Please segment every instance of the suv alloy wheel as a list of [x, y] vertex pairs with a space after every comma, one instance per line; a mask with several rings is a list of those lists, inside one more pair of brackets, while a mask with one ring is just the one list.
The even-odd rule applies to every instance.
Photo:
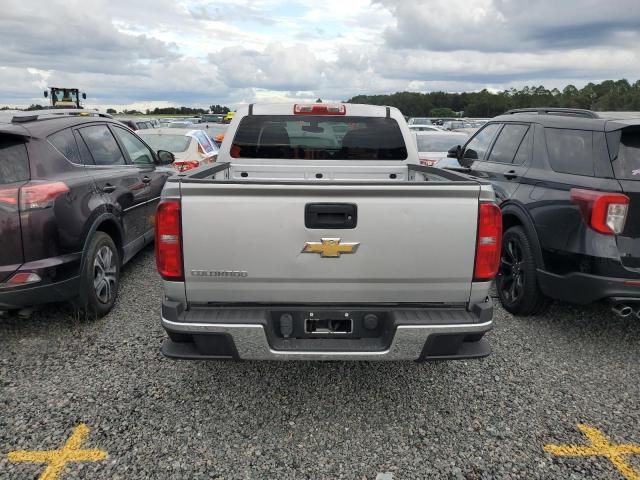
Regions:
[[503, 236], [503, 245], [500, 266], [496, 282], [497, 292], [503, 307], [512, 314], [521, 315], [534, 315], [542, 312], [549, 304], [548, 298], [540, 291], [537, 281], [536, 263], [530, 242], [523, 228], [519, 226], [515, 226], [508, 229]]
[[111, 237], [105, 233], [97, 231], [94, 235], [89, 244], [86, 254], [84, 267], [81, 273], [81, 282], [80, 307], [87, 315], [100, 318], [108, 313], [113, 306], [117, 297], [120, 273], [120, 260], [117, 248]]

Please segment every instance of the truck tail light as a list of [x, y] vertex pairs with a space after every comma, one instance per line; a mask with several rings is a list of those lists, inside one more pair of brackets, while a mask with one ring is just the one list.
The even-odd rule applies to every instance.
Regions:
[[179, 171], [180, 172], [184, 172], [193, 169], [197, 168], [199, 165], [199, 161], [195, 160], [187, 160], [183, 161], [175, 161], [173, 164], [175, 169]]
[[44, 209], [52, 206], [57, 197], [70, 191], [68, 187], [64, 182], [30, 182], [20, 188], [20, 210]]
[[600, 233], [610, 235], [616, 235], [621, 233], [624, 229], [629, 203], [629, 197], [623, 194], [602, 192], [583, 189], [572, 188], [570, 192], [570, 198], [573, 203], [577, 204], [585, 222], [594, 230]]
[[181, 219], [181, 204], [179, 200], [171, 199], [161, 201], [157, 207], [155, 223], [155, 248], [157, 269], [162, 278], [166, 280], [180, 281], [184, 279], [182, 256]]
[[345, 105], [341, 104], [327, 104], [315, 103], [313, 104], [295, 104], [293, 113], [296, 115], [346, 115], [346, 109]]
[[501, 250], [502, 236], [502, 216], [500, 208], [496, 205], [492, 203], [481, 203], [479, 206], [475, 264], [474, 269], [474, 281], [485, 281], [492, 280], [497, 273], [499, 267]]

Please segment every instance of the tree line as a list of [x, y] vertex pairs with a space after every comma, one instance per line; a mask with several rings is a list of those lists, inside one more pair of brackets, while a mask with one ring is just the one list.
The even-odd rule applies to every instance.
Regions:
[[494, 93], [485, 89], [478, 92], [451, 93], [441, 92], [418, 93], [414, 92], [398, 92], [387, 95], [358, 95], [348, 100], [349, 103], [362, 103], [397, 107], [404, 115], [413, 116], [445, 117], [454, 116], [459, 112], [468, 117], [492, 117], [514, 108], [543, 107], [563, 107], [588, 109], [598, 111], [640, 111], [640, 79], [632, 84], [627, 79], [607, 80], [600, 83], [589, 83], [581, 89], [569, 84], [561, 90], [555, 88], [550, 90], [542, 86], [526, 86], [519, 90], [514, 88]]
[[[600, 83], [589, 83], [580, 89], [573, 85], [568, 85], [561, 90], [555, 88], [550, 90], [542, 86], [526, 86], [519, 90], [513, 88], [499, 92], [491, 92], [485, 89], [478, 92], [449, 93], [440, 91], [427, 93], [409, 92], [398, 92], [386, 95], [358, 95], [346, 101], [350, 103], [363, 103], [398, 107], [404, 115], [411, 116], [451, 117], [461, 114], [468, 117], [492, 117], [514, 108], [541, 107], [565, 107], [589, 109], [599, 111], [640, 111], [640, 79], [631, 84], [626, 78], [620, 80], [607, 80]], [[226, 114], [231, 110], [227, 107], [218, 104], [209, 106], [209, 110], [182, 106], [148, 109], [144, 112], [136, 110], [126, 110], [118, 112], [114, 109], [108, 109], [106, 113], [121, 113], [132, 115], [200, 115], [208, 112]], [[24, 110], [32, 110], [46, 108], [40, 105], [32, 105]], [[0, 110], [9, 109], [3, 106]]]
[[[216, 104], [209, 107], [209, 110], [202, 108], [194, 108], [182, 106], [180, 107], [171, 107], [159, 108], [157, 107], [152, 110], [148, 109], [144, 112], [134, 109], [128, 110], [126, 109], [119, 112], [115, 109], [111, 108], [107, 108], [106, 113], [113, 114], [121, 113], [128, 115], [200, 115], [208, 113], [221, 114], [225, 114], [231, 112], [228, 107]], [[0, 110], [18, 110], [29, 111], [45, 109], [49, 107], [36, 104], [31, 104], [29, 107], [22, 109], [5, 106], [0, 107]]]
[[[217, 105], [211, 105], [208, 110], [203, 108], [195, 108], [182, 106], [180, 107], [165, 107], [161, 108], [157, 107], [152, 110], [147, 108], [144, 112], [136, 110], [123, 110], [121, 113], [128, 115], [144, 115], [142, 114], [151, 115], [200, 115], [208, 113], [219, 114], [225, 114], [231, 111], [228, 107], [216, 104]], [[109, 108], [106, 113], [113, 114], [119, 113], [115, 109]]]

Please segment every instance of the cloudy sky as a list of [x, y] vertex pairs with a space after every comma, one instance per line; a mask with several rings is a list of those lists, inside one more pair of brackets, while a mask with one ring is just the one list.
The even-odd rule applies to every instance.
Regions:
[[640, 77], [640, 5], [637, 0], [339, 0], [82, 0], [2, 0], [0, 19], [0, 105], [22, 106], [44, 102], [42, 91], [48, 86], [72, 86], [88, 92], [87, 106], [148, 108], [173, 105], [206, 106], [213, 104], [237, 105], [244, 102], [307, 99], [343, 100], [357, 94], [391, 93], [397, 91], [470, 91], [484, 88], [499, 89], [536, 84], [560, 88], [571, 82], [579, 87], [591, 81], [626, 78], [633, 82]]

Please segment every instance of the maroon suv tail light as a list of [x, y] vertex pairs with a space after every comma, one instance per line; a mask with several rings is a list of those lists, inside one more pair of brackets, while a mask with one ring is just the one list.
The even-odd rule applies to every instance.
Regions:
[[20, 200], [20, 209], [23, 211], [27, 210], [48, 208], [53, 205], [56, 198], [61, 195], [69, 192], [69, 188], [64, 182], [41, 182], [35, 181], [26, 184], [21, 187], [19, 196]]
[[19, 187], [6, 187], [4, 188], [0, 188], [0, 203], [8, 206], [15, 207], [18, 205], [19, 191]]

